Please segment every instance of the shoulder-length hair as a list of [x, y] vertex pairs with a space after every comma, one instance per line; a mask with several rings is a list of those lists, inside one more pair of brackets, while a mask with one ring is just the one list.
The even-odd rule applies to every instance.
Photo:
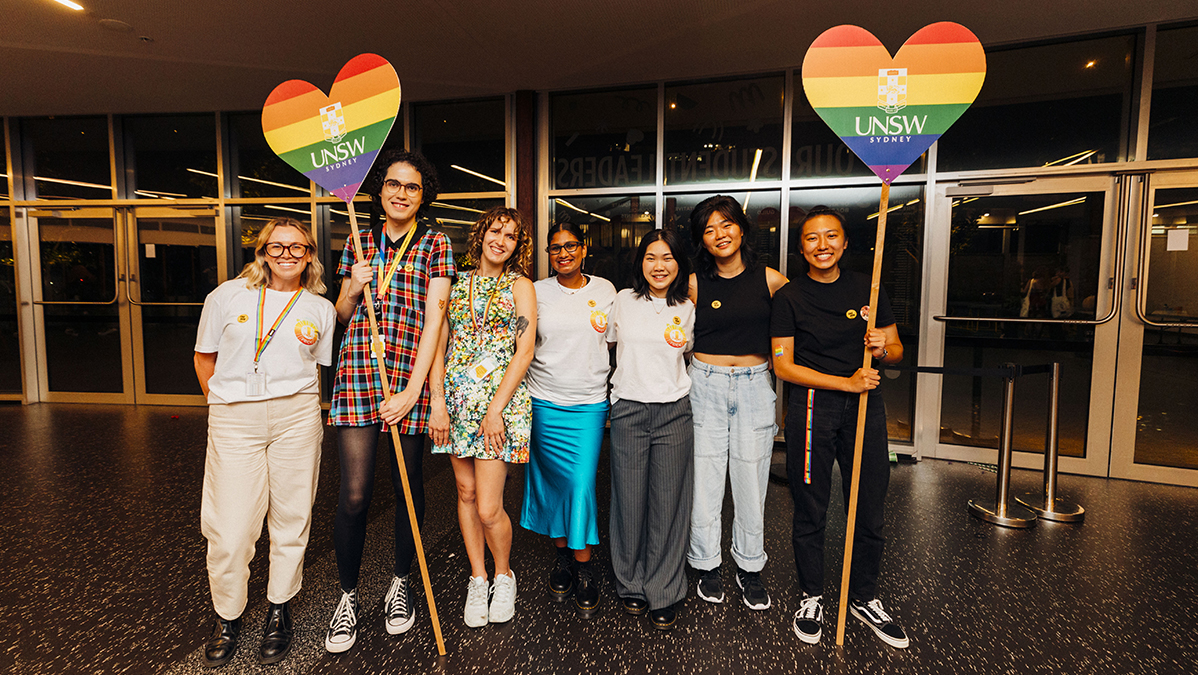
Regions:
[[650, 287], [641, 266], [650, 244], [656, 241], [662, 241], [666, 243], [679, 267], [678, 274], [667, 289], [666, 298], [669, 306], [681, 304], [688, 299], [688, 289], [691, 266], [686, 254], [686, 247], [683, 239], [676, 230], [656, 229], [648, 232], [641, 240], [635, 259], [638, 269], [632, 289], [636, 297], [642, 299], [650, 299]]
[[530, 229], [518, 210], [513, 208], [498, 206], [490, 209], [483, 213], [472, 226], [468, 238], [468, 248], [469, 264], [477, 267], [482, 255], [482, 251], [484, 234], [498, 221], [507, 220], [514, 223], [517, 237], [517, 247], [504, 265], [504, 272], [527, 276], [532, 261], [533, 238]]
[[421, 202], [418, 208], [418, 216], [425, 216], [430, 205], [437, 197], [440, 191], [440, 184], [435, 167], [419, 152], [395, 148], [384, 151], [378, 156], [370, 172], [363, 183], [362, 190], [370, 197], [370, 222], [372, 226], [383, 214], [380, 195], [387, 174], [391, 166], [398, 163], [408, 163], [422, 176]]
[[711, 280], [717, 277], [716, 262], [712, 255], [703, 245], [703, 236], [709, 220], [714, 213], [719, 213], [737, 225], [741, 231], [742, 239], [739, 251], [742, 263], [747, 271], [757, 267], [758, 261], [753, 242], [757, 234], [757, 229], [748, 219], [739, 203], [728, 195], [717, 195], [701, 201], [692, 211], [690, 217], [692, 241], [696, 249], [695, 272], [700, 277]]
[[276, 228], [283, 227], [291, 227], [302, 233], [310, 251], [310, 259], [301, 276], [301, 286], [307, 291], [316, 295], [323, 295], [327, 289], [324, 279], [324, 268], [318, 257], [318, 247], [311, 231], [297, 220], [289, 217], [272, 218], [260, 231], [255, 246], [255, 260], [246, 264], [237, 278], [245, 279], [248, 288], [258, 288], [269, 284], [271, 280], [271, 271], [266, 259], [265, 247]]

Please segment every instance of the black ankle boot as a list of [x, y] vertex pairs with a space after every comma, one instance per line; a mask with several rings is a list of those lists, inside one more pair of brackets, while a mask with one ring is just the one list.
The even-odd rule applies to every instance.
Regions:
[[271, 604], [265, 625], [263, 638], [259, 648], [259, 664], [266, 665], [277, 663], [283, 659], [289, 653], [293, 634], [293, 624], [288, 602], [281, 604]]
[[212, 667], [221, 666], [231, 660], [237, 648], [241, 625], [241, 617], [231, 620], [226, 620], [217, 615], [213, 633], [206, 643], [204, 649], [203, 661], [205, 666]]
[[599, 600], [599, 580], [594, 577], [590, 562], [575, 562], [576, 571], [575, 576], [575, 602], [578, 615], [583, 618], [590, 618], [598, 608]]
[[575, 586], [575, 578], [572, 570], [573, 556], [571, 550], [564, 547], [557, 549], [554, 566], [549, 575], [548, 591], [552, 600], [556, 602], [563, 602], [573, 594]]

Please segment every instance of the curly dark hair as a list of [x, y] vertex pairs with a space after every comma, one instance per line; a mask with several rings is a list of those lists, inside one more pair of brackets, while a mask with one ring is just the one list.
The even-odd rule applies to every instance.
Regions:
[[739, 226], [742, 236], [739, 252], [743, 265], [747, 271], [757, 268], [758, 258], [752, 243], [756, 237], [757, 229], [748, 219], [739, 203], [728, 195], [716, 195], [700, 202], [691, 212], [690, 219], [692, 240], [696, 250], [695, 271], [699, 277], [710, 280], [717, 279], [716, 261], [703, 244], [703, 234], [713, 213], [720, 213], [726, 218]]
[[364, 181], [361, 190], [370, 197], [372, 214], [383, 214], [380, 195], [387, 173], [391, 166], [397, 163], [408, 163], [422, 176], [422, 199], [417, 214], [424, 217], [429, 206], [438, 197], [440, 185], [435, 167], [419, 152], [412, 152], [398, 148], [393, 148], [382, 152], [377, 158], [370, 173]]

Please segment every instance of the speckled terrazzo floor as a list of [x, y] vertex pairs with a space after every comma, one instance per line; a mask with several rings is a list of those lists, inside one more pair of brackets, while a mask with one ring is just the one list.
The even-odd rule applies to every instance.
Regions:
[[[382, 628], [381, 601], [390, 565], [390, 499], [373, 503], [362, 582], [363, 622], [355, 649], [338, 657], [323, 652], [323, 630], [338, 594], [330, 531], [337, 490], [336, 445], [328, 433], [303, 589], [293, 604], [298, 633], [292, 654], [279, 666], [258, 667], [253, 657], [265, 612], [265, 538], [254, 565], [242, 647], [234, 661], [217, 672], [202, 668], [198, 654], [211, 620], [198, 516], [205, 427], [204, 409], [45, 404], [32, 406], [0, 405], [0, 635], [0, 672], [20, 675], [50, 673], [813, 673], [1194, 673], [1197, 669], [1197, 495], [1194, 489], [1071, 476], [1060, 477], [1061, 494], [1089, 509], [1084, 525], [1041, 524], [1028, 531], [989, 526], [966, 515], [965, 500], [993, 495], [995, 475], [975, 466], [931, 460], [893, 468], [881, 598], [913, 638], [909, 650], [891, 650], [850, 617], [843, 648], [834, 646], [835, 602], [826, 602], [825, 636], [818, 646], [803, 645], [790, 631], [797, 595], [790, 543], [791, 500], [785, 487], [772, 484], [768, 497], [766, 582], [775, 603], [769, 611], [752, 612], [740, 604], [730, 564], [726, 564], [727, 605], [710, 605], [689, 594], [674, 632], [664, 635], [618, 610], [609, 579], [604, 580], [602, 613], [588, 622], [544, 597], [543, 585], [549, 545], [539, 536], [515, 527], [513, 563], [520, 590], [516, 620], [472, 631], [460, 623], [468, 569], [455, 518], [452, 475], [446, 458], [426, 458], [427, 511], [425, 544], [449, 656], [439, 661], [422, 592], [417, 626], [405, 636], [389, 637]], [[844, 517], [831, 515], [826, 596], [837, 598]], [[519, 469], [510, 476], [506, 501], [515, 517], [523, 488]], [[1020, 470], [1013, 474], [1014, 492], [1038, 490], [1039, 474]], [[602, 523], [608, 522], [606, 454], [599, 478]], [[605, 526], [595, 564], [607, 573]], [[377, 472], [376, 495], [390, 494], [383, 470]]]

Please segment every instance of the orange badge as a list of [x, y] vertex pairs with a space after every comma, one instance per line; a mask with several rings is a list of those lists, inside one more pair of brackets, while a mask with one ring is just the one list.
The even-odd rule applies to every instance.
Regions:
[[[665, 341], [674, 348], [683, 348], [687, 343], [687, 337], [685, 332], [679, 324], [673, 323], [667, 326], [664, 335]], [[676, 322], [679, 321], [678, 317], [675, 317]]]
[[295, 335], [298, 341], [306, 345], [311, 346], [317, 342], [319, 335], [319, 331], [316, 325], [312, 322], [306, 319], [297, 319], [295, 326]]
[[863, 320], [867, 321], [869, 317], [869, 313], [870, 309], [869, 305], [865, 305], [860, 308], [859, 313]]
[[595, 331], [600, 333], [604, 333], [607, 327], [607, 317], [605, 313], [598, 310], [591, 311], [590, 322]]

